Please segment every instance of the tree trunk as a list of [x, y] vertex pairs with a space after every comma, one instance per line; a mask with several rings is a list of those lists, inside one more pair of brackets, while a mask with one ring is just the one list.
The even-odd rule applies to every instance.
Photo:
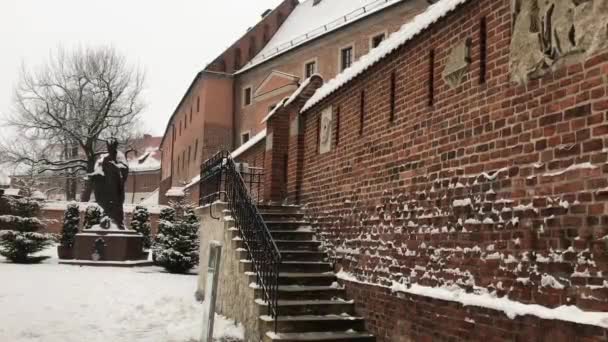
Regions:
[[[80, 201], [83, 202], [89, 202], [94, 189], [94, 186], [91, 180], [87, 177], [84, 182], [84, 186], [82, 191], [81, 193], [81, 197]], [[92, 161], [90, 158], [87, 162], [87, 173], [91, 173], [94, 172], [95, 164], [96, 161], [93, 157]]]

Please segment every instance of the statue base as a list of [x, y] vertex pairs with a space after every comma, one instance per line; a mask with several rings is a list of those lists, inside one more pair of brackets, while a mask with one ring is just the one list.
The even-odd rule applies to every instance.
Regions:
[[109, 230], [97, 229], [94, 226], [93, 229], [86, 230], [76, 235], [74, 246], [74, 260], [69, 260], [66, 264], [90, 265], [101, 266], [147, 266], [153, 264], [148, 259], [148, 253], [143, 253], [143, 236], [135, 231], [129, 230]]

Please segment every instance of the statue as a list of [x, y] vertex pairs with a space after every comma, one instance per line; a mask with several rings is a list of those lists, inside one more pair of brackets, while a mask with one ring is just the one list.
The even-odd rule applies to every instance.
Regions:
[[118, 141], [112, 138], [107, 144], [108, 153], [101, 156], [97, 161], [95, 167], [95, 171], [89, 175], [94, 187], [94, 192], [97, 203], [103, 208], [104, 214], [108, 219], [102, 220], [101, 227], [104, 229], [109, 229], [114, 226], [121, 230], [125, 230], [124, 219], [124, 211], [123, 206], [125, 198], [125, 186], [129, 172], [128, 164], [124, 154], [118, 151]]

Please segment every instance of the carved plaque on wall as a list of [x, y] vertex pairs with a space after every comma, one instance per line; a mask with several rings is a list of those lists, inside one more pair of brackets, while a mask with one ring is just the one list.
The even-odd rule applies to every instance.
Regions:
[[608, 47], [608, 0], [512, 0], [512, 16], [513, 32], [510, 50], [510, 67], [512, 80], [520, 84], [525, 83], [529, 80], [539, 78], [561, 66], [583, 61], [588, 57], [598, 51]]
[[470, 52], [471, 50], [471, 39], [467, 39], [454, 47], [449, 56], [443, 74], [443, 78], [450, 87], [455, 88], [461, 84], [471, 62]]
[[319, 138], [320, 144], [319, 151], [320, 155], [328, 152], [331, 151], [332, 131], [332, 125], [333, 115], [332, 108], [331, 106], [322, 111], [320, 125], [319, 135], [320, 134]]

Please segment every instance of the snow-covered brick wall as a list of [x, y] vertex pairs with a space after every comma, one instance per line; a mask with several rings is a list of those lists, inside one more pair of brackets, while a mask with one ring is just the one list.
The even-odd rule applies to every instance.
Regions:
[[[389, 288], [396, 283], [435, 288], [455, 288], [471, 294], [487, 294], [517, 303], [539, 305], [551, 309], [569, 305], [588, 312], [608, 312], [608, 114], [608, 94], [605, 77], [595, 73], [608, 69], [608, 53], [598, 55], [521, 86], [510, 82], [509, 55], [512, 22], [511, 1], [479, 0], [460, 4], [397, 49], [320, 99], [302, 115], [304, 156], [301, 197], [328, 253], [359, 281]], [[453, 47], [471, 37], [471, 61], [459, 86], [452, 89], [441, 76]], [[317, 142], [319, 116], [328, 106], [339, 109], [340, 119], [333, 122], [334, 137], [331, 153], [318, 154]], [[484, 17], [487, 29], [486, 81], [480, 85], [480, 26]], [[395, 73], [394, 120], [391, 120], [391, 74]], [[439, 1], [438, 6], [457, 3], [453, 1]], [[369, 296], [374, 297], [372, 290], [365, 290]], [[380, 304], [372, 310], [383, 310]]]

